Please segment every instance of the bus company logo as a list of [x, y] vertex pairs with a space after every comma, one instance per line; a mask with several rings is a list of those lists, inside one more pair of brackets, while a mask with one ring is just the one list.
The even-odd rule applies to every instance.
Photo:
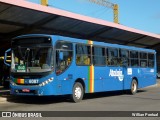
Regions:
[[117, 70], [116, 68], [116, 70], [110, 69], [109, 76], [116, 77], [118, 77], [119, 81], [123, 81], [124, 75], [123, 75], [121, 70]]

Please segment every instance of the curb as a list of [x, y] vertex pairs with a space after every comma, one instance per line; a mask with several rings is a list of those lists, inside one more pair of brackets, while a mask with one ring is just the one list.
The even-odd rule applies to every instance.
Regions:
[[0, 104], [2, 102], [6, 102], [7, 100], [7, 98], [1, 97], [0, 98]]

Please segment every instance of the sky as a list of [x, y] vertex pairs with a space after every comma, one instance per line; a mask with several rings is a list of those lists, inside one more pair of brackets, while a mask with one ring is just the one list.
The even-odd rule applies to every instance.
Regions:
[[[111, 2], [119, 5], [119, 23], [128, 27], [129, 27], [157, 34], [160, 34], [160, 0], [108, 0]], [[49, 6], [52, 7], [65, 10], [76, 13], [96, 18], [101, 19], [108, 21], [113, 22], [113, 11], [112, 9], [89, 2], [89, 0], [48, 0], [49, 2]], [[40, 0], [27, 0], [33, 2], [40, 4]]]

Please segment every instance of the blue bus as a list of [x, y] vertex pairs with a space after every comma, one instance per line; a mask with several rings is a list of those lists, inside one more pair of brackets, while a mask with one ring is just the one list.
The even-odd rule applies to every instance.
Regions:
[[55, 35], [32, 34], [28, 35], [23, 35], [12, 39], [11, 54], [11, 83], [10, 81], [11, 94], [16, 95], [32, 95], [37, 96], [60, 95], [70, 95], [72, 101], [77, 102], [82, 101], [84, 93], [91, 93], [107, 91], [128, 90], [131, 94], [135, 94], [139, 88], [143, 88], [152, 85], [156, 84], [156, 54], [155, 50], [134, 47], [115, 44], [111, 44], [107, 43], [88, 40], [66, 37]]

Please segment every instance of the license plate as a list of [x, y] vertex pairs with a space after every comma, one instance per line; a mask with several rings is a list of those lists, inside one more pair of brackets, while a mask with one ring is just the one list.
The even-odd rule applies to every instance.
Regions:
[[30, 90], [28, 89], [22, 89], [22, 92], [30, 92]]

